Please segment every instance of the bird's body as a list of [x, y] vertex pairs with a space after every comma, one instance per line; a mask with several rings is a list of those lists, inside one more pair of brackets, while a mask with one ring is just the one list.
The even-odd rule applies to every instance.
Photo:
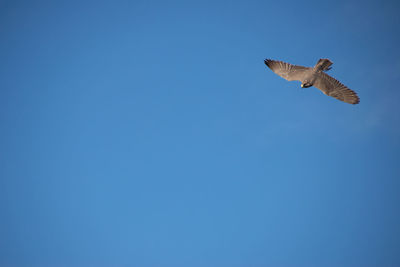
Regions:
[[302, 82], [301, 87], [307, 88], [313, 86], [321, 90], [324, 94], [338, 99], [344, 102], [352, 104], [359, 104], [359, 99], [356, 93], [332, 77], [325, 73], [327, 71], [331, 69], [332, 62], [328, 59], [320, 59], [314, 67], [307, 67], [294, 65], [280, 61], [266, 59], [264, 62], [272, 71], [289, 81], [298, 80]]

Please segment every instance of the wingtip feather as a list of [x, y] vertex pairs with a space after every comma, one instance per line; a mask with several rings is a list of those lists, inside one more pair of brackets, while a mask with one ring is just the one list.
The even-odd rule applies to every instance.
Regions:
[[265, 59], [264, 61], [265, 65], [268, 65], [266, 66], [270, 67], [270, 63], [273, 61], [270, 59]]

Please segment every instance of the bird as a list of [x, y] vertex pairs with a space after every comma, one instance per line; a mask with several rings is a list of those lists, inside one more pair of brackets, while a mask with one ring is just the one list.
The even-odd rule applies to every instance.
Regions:
[[360, 100], [356, 93], [340, 82], [326, 73], [326, 72], [330, 70], [333, 62], [326, 58], [324, 59], [320, 59], [314, 67], [309, 67], [294, 65], [281, 61], [266, 59], [263, 61], [270, 69], [278, 75], [289, 81], [293, 81], [296, 80], [301, 81], [301, 88], [307, 88], [313, 86], [317, 88], [327, 95], [335, 98], [349, 104], [358, 104]]

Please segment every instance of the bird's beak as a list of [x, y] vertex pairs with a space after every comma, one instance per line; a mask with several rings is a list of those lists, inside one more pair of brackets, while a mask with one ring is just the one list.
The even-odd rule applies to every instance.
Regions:
[[304, 87], [302, 83], [301, 85], [302, 89]]

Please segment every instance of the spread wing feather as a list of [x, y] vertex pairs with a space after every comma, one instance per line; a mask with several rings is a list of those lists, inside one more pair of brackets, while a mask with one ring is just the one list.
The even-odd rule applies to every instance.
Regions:
[[359, 102], [359, 98], [356, 93], [344, 85], [334, 78], [323, 72], [320, 72], [316, 74], [316, 79], [313, 85], [314, 86], [319, 89], [325, 94], [350, 104], [358, 104]]
[[297, 80], [302, 81], [304, 75], [309, 68], [301, 66], [294, 65], [284, 62], [267, 59], [263, 61], [270, 69], [278, 75], [289, 81]]

